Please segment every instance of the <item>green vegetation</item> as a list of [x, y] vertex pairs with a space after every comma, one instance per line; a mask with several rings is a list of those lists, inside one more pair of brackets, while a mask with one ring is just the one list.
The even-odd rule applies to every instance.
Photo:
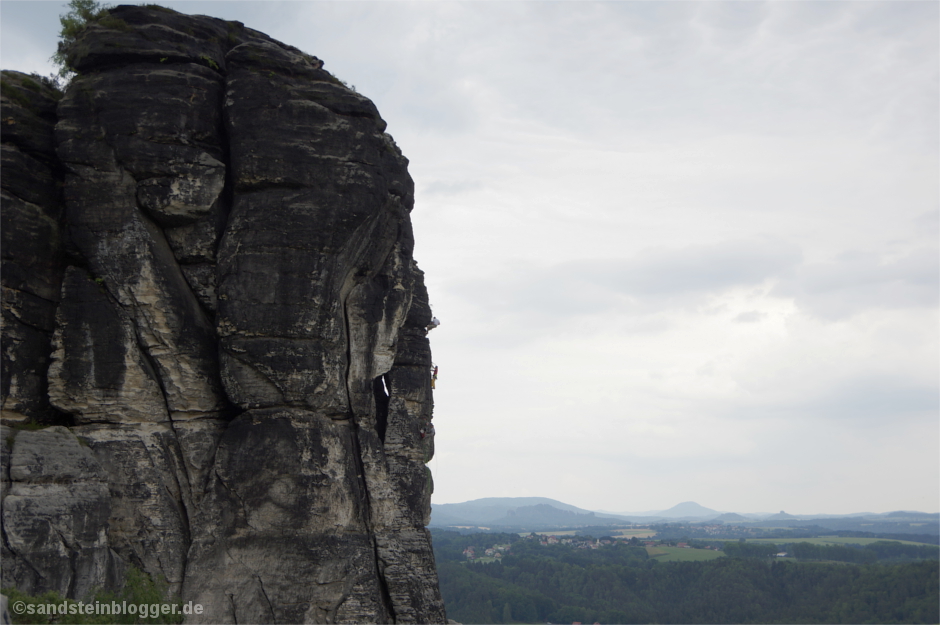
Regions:
[[40, 84], [28, 76], [22, 79], [21, 84], [23, 87], [35, 92], [39, 93], [41, 90]]
[[201, 54], [200, 59], [209, 67], [214, 70], [219, 70], [220, 68], [218, 64], [207, 54]]
[[654, 536], [656, 532], [650, 529], [617, 529], [612, 531], [612, 535], [616, 538], [624, 537], [629, 538], [635, 537], [640, 538], [648, 538]]
[[[152, 606], [170, 604], [165, 598], [166, 584], [156, 582], [143, 572], [132, 567], [127, 572], [124, 590], [119, 594], [100, 591], [82, 602], [86, 605], [96, 603], [110, 606], [114, 603], [132, 605], [136, 607], [135, 614], [112, 615], [108, 614], [84, 614], [79, 610], [77, 601], [65, 599], [57, 592], [49, 592], [35, 596], [25, 594], [14, 588], [7, 588], [1, 591], [7, 596], [10, 607], [18, 601], [34, 607], [21, 614], [14, 615], [15, 623], [42, 624], [64, 623], [89, 624], [181, 623], [183, 618], [181, 604], [177, 603], [177, 614], [161, 614], [155, 618], [150, 617]], [[60, 615], [58, 612], [63, 602], [67, 607], [61, 610], [70, 613]], [[140, 616], [141, 606], [147, 606], [145, 616]], [[46, 614], [47, 610], [56, 613]]]
[[95, 23], [103, 27], [115, 30], [129, 31], [130, 27], [122, 20], [112, 17], [109, 12], [111, 6], [102, 4], [93, 0], [70, 0], [68, 5], [70, 9], [66, 14], [60, 16], [61, 27], [57, 52], [50, 58], [59, 69], [58, 73], [61, 78], [68, 79], [75, 74], [75, 70], [68, 62], [67, 54], [70, 47], [75, 43], [79, 36], [90, 24]]
[[765, 558], [773, 556], [779, 552], [778, 546], [773, 543], [766, 543], [732, 542], [728, 541], [724, 546], [723, 550], [727, 556], [739, 558]]
[[800, 560], [828, 561], [853, 563], [896, 562], [923, 560], [940, 560], [940, 547], [935, 545], [902, 541], [889, 541], [873, 538], [843, 537], [823, 537], [814, 539], [805, 539], [792, 543], [771, 543], [759, 539], [755, 540], [726, 543], [724, 550], [729, 556], [740, 557], [769, 557], [780, 551]]
[[[726, 544], [741, 557], [721, 557], [718, 552], [659, 545], [654, 547], [665, 554], [651, 558], [640, 542], [613, 541], [595, 549], [509, 534], [472, 534], [432, 530], [441, 588], [449, 617], [464, 623], [592, 623], [936, 623], [940, 600], [937, 590], [940, 577], [937, 559], [894, 564], [879, 563], [854, 565], [791, 561], [767, 556], [774, 546], [735, 541]], [[489, 563], [467, 560], [468, 546], [481, 553], [492, 546], [509, 544], [501, 560]], [[698, 552], [720, 557], [707, 561], [663, 561], [667, 554]], [[911, 547], [892, 543], [891, 549]]]
[[840, 519], [839, 521], [852, 526], [846, 529], [809, 524], [785, 528], [759, 527], [753, 524], [735, 525], [708, 523], [670, 523], [650, 524], [649, 529], [654, 530], [659, 540], [698, 540], [708, 543], [715, 543], [734, 539], [759, 540], [781, 543], [792, 543], [807, 539], [824, 538], [833, 541], [836, 534], [844, 542], [860, 542], [844, 539], [855, 538], [897, 540], [908, 541], [935, 545], [940, 544], [940, 526], [936, 523], [882, 522], [864, 531], [859, 528], [861, 524]]
[[931, 545], [902, 544], [895, 541], [878, 541], [863, 545], [822, 545], [805, 542], [796, 543], [788, 546], [789, 553], [800, 560], [822, 560], [859, 563], [871, 563], [877, 561], [888, 561], [899, 562], [931, 559], [937, 561], [940, 557], [940, 548]]
[[[864, 537], [828, 536], [821, 536], [809, 538], [800, 538], [798, 542], [805, 542], [818, 545], [840, 545], [850, 544], [865, 545], [885, 541], [881, 538], [873, 537], [868, 538]], [[746, 542], [785, 542], [781, 539], [749, 538]], [[895, 540], [891, 542], [909, 545], [926, 545], [926, 543], [902, 540]]]
[[5, 79], [0, 79], [0, 92], [5, 97], [13, 101], [30, 110], [35, 111], [35, 107], [27, 95], [23, 93], [9, 81]]
[[11, 429], [6, 438], [7, 445], [12, 447], [16, 435], [15, 431], [35, 431], [43, 429], [50, 426], [47, 424], [43, 424], [30, 420], [26, 421], [21, 421], [12, 423], [7, 426]]
[[713, 550], [664, 546], [655, 548], [662, 552], [662, 555], [653, 556], [658, 562], [682, 562], [705, 561], [717, 559], [725, 556], [724, 552]]
[[341, 85], [348, 90], [358, 93], [355, 86], [350, 84], [343, 80], [328, 72], [324, 72], [327, 76], [330, 81], [337, 85]]

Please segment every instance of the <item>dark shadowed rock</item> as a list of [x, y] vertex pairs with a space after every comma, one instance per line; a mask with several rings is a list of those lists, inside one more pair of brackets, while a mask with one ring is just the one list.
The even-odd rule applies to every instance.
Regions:
[[413, 256], [413, 184], [402, 154], [373, 103], [327, 73], [321, 60], [240, 24], [153, 7], [121, 6], [80, 33], [66, 57], [79, 72], [58, 104], [52, 91], [33, 90], [22, 74], [3, 73], [3, 414], [6, 422], [58, 419], [70, 425], [33, 432], [4, 429], [3, 510], [4, 583], [32, 592], [55, 590], [80, 598], [94, 587], [117, 590], [129, 565], [167, 584], [168, 594], [206, 606], [188, 622], [405, 623], [446, 622], [427, 529], [432, 483], [426, 464], [433, 454], [428, 295]]
[[0, 342], [2, 413], [6, 421], [33, 419], [48, 423], [59, 420], [47, 397], [47, 378], [55, 311], [64, 266], [62, 234], [61, 172], [56, 159], [54, 137], [57, 100], [60, 94], [37, 78], [17, 72], [2, 71], [0, 101], [0, 131], [3, 173], [0, 182], [0, 248], [2, 252], [2, 338]]

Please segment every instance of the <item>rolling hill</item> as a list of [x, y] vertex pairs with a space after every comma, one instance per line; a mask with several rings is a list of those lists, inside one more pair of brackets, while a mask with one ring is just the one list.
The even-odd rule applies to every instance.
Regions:
[[616, 513], [586, 510], [557, 500], [541, 497], [493, 497], [452, 504], [432, 504], [431, 527], [491, 528], [496, 531], [535, 531], [578, 528], [631, 523], [645, 524], [666, 522], [721, 523], [732, 525], [801, 527], [816, 526], [846, 530], [933, 534], [940, 534], [940, 515], [908, 511], [897, 511], [879, 514], [863, 513], [843, 515], [792, 515], [782, 511], [776, 514], [723, 513], [691, 501], [683, 502], [665, 510], [634, 513]]

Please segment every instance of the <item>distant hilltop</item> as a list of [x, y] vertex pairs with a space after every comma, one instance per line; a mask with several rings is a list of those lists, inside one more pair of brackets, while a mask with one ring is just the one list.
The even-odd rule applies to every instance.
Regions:
[[819, 526], [833, 529], [925, 534], [940, 534], [940, 514], [911, 511], [898, 511], [881, 514], [859, 513], [844, 515], [795, 515], [781, 511], [777, 513], [753, 513], [721, 512], [690, 501], [680, 503], [666, 510], [618, 513], [587, 510], [549, 498], [539, 497], [495, 497], [450, 504], [432, 504], [431, 527], [502, 531], [533, 531], [672, 522], [713, 523], [758, 526]]

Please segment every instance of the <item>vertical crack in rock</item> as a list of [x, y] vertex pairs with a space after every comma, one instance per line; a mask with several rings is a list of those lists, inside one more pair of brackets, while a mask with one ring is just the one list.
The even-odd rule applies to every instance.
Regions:
[[[3, 583], [31, 592], [57, 590], [81, 599], [93, 587], [117, 591], [130, 564], [170, 583], [167, 593], [206, 607], [188, 623], [245, 622], [446, 622], [427, 531], [431, 482], [425, 463], [433, 451], [426, 326], [430, 317], [422, 274], [414, 262], [410, 220], [414, 186], [401, 153], [373, 103], [325, 72], [322, 61], [240, 24], [153, 7], [120, 6], [110, 10], [112, 26], [90, 23], [66, 54], [78, 74], [59, 103], [48, 89], [33, 90], [26, 76], [4, 71], [3, 130], [3, 419], [68, 424], [12, 437], [11, 466], [3, 470]], [[48, 472], [30, 470], [30, 458], [44, 458]], [[49, 540], [42, 544], [25, 540], [41, 530]], [[84, 526], [67, 524], [81, 512]]]
[[262, 594], [267, 604], [268, 609], [270, 610], [271, 618], [271, 623], [278, 623], [274, 607], [264, 588], [263, 580], [260, 575], [255, 575]]
[[[392, 623], [396, 622], [394, 604], [390, 595], [384, 573], [384, 568], [378, 546], [374, 535], [375, 531], [372, 515], [373, 510], [368, 481], [368, 470], [362, 450], [361, 439], [361, 425], [355, 412], [351, 411], [349, 420], [353, 434], [352, 440], [354, 444], [357, 476], [359, 480], [363, 495], [363, 519], [370, 536], [370, 541], [378, 586], [382, 603], [387, 614], [391, 616]], [[352, 398], [353, 392], [350, 386], [352, 378], [353, 347], [352, 332], [349, 314], [349, 302], [348, 297], [344, 299], [343, 307], [346, 336], [346, 372], [345, 376], [347, 396], [350, 406], [354, 405]], [[337, 609], [341, 602], [337, 603]]]
[[[187, 464], [184, 459], [178, 466], [180, 470], [171, 472], [171, 476], [175, 481], [177, 489], [176, 495], [167, 488], [170, 495], [177, 502], [182, 518], [183, 540], [184, 550], [182, 554], [182, 570], [185, 572], [189, 549], [191, 545], [191, 527], [189, 509], [193, 504], [193, 480]], [[184, 454], [180, 441], [180, 434], [174, 421], [172, 409], [162, 379], [157, 371], [157, 364], [142, 342], [138, 331], [137, 340], [141, 355], [159, 388], [164, 399], [169, 426], [174, 434], [172, 442], [182, 460]]]
[[232, 621], [234, 625], [238, 625], [239, 623], [237, 616], [237, 611], [235, 602], [233, 594], [228, 594], [227, 596], [229, 600], [231, 608], [231, 613]]

